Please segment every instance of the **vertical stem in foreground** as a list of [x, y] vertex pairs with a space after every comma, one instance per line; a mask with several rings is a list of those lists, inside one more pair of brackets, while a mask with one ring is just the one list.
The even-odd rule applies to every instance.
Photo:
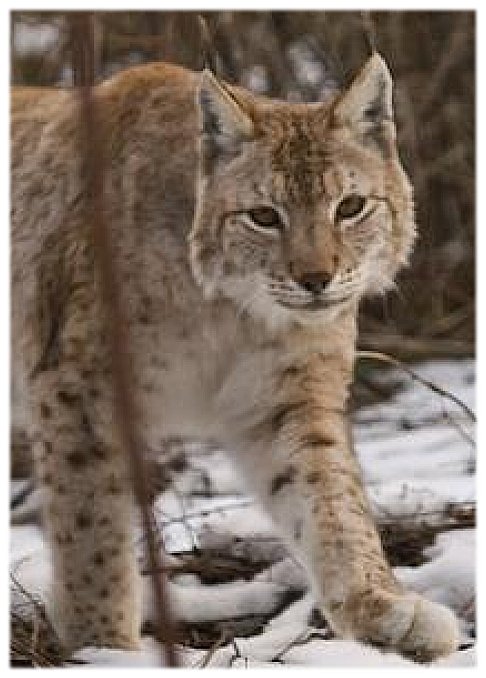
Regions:
[[128, 456], [134, 493], [140, 510], [147, 548], [156, 606], [157, 638], [161, 644], [162, 663], [173, 667], [177, 665], [163, 569], [160, 562], [160, 555], [156, 540], [156, 525], [147, 490], [147, 476], [138, 435], [134, 404], [130, 385], [133, 381], [128, 353], [127, 323], [124, 317], [116, 283], [116, 273], [111, 240], [104, 207], [103, 184], [103, 149], [95, 98], [91, 95], [94, 82], [94, 40], [92, 15], [88, 12], [73, 12], [70, 19], [70, 39], [74, 78], [74, 83], [79, 89], [82, 136], [87, 187], [87, 203], [92, 240], [104, 298], [109, 345], [111, 354], [116, 420], [122, 445]]

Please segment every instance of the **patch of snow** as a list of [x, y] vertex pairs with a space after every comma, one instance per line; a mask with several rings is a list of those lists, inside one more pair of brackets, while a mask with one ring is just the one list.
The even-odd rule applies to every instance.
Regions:
[[288, 52], [288, 56], [291, 61], [297, 81], [302, 85], [316, 87], [323, 83], [325, 74], [322, 62], [318, 60], [310, 46], [303, 41], [297, 41], [290, 45]]
[[268, 92], [269, 86], [268, 77], [266, 69], [264, 65], [255, 64], [249, 69], [243, 72], [242, 77], [242, 84], [252, 91], [258, 94], [264, 94]]
[[35, 25], [23, 22], [15, 22], [13, 25], [13, 46], [17, 55], [23, 57], [34, 54], [43, 54], [54, 48], [58, 44], [60, 37], [60, 29], [58, 25], [51, 23], [35, 23]]
[[[171, 601], [171, 608], [177, 611], [177, 618], [182, 621], [191, 622], [209, 622], [221, 620], [239, 618], [249, 615], [266, 615], [274, 613], [281, 604], [289, 588], [282, 584], [269, 581], [263, 581], [233, 582], [203, 586], [196, 582], [192, 585], [186, 580], [184, 586], [168, 581], [168, 594]], [[150, 579], [144, 577], [143, 599], [144, 603], [144, 619], [154, 619], [153, 598]]]
[[[469, 440], [443, 417], [443, 408], [472, 437], [475, 431], [461, 409], [393, 370], [381, 377], [384, 381], [402, 379], [404, 386], [389, 401], [361, 409], [354, 415], [356, 448], [372, 503], [377, 514], [426, 520], [452, 503], [473, 501], [475, 496], [474, 451]], [[173, 553], [190, 552], [195, 546], [210, 548], [231, 544], [230, 535], [255, 541], [276, 540], [272, 521], [251, 498], [243, 494], [229, 460], [222, 451], [192, 443], [186, 447], [191, 475], [163, 494], [156, 501], [157, 520], [161, 527], [165, 549]], [[202, 666], [206, 661], [210, 667], [279, 667], [278, 659], [291, 666], [410, 667], [411, 663], [392, 653], [383, 653], [354, 642], [326, 638], [326, 632], [309, 627], [309, 616], [315, 603], [309, 592], [271, 619], [261, 634], [238, 639], [208, 656], [207, 650], [180, 648], [181, 664], [186, 667]], [[169, 585], [175, 614], [188, 622], [228, 619], [239, 615], [275, 612], [288, 589], [305, 589], [304, 572], [289, 558], [284, 558], [250, 580], [207, 586], [194, 575], [177, 576]], [[475, 542], [473, 529], [457, 529], [442, 533], [424, 555], [429, 560], [419, 567], [397, 567], [394, 572], [405, 585], [431, 599], [449, 606], [467, 620], [466, 609], [474, 603]], [[10, 555], [13, 569], [25, 587], [45, 599], [49, 577], [49, 558], [39, 528], [17, 525], [11, 532]], [[470, 406], [474, 406], [474, 363], [470, 361], [439, 361], [414, 367], [422, 377], [435, 381], [459, 397]], [[150, 638], [144, 638], [139, 652], [86, 649], [75, 656], [90, 663], [86, 667], [159, 666], [159, 648]], [[470, 667], [476, 663], [475, 649], [471, 648], [435, 662], [439, 667]], [[205, 475], [209, 478], [212, 496], [203, 496], [200, 479]], [[148, 582], [145, 593], [145, 609], [150, 613], [151, 597]]]
[[425, 550], [424, 555], [431, 560], [418, 568], [406, 567], [397, 567], [394, 571], [403, 583], [432, 600], [449, 606], [460, 615], [475, 597], [475, 575], [473, 566], [475, 561], [475, 531], [471, 529], [459, 529], [440, 534], [437, 538], [435, 544]]

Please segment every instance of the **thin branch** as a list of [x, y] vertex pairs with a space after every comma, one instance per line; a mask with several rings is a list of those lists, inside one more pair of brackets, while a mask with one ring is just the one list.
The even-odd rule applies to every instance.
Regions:
[[110, 238], [103, 193], [103, 157], [97, 106], [92, 91], [94, 80], [94, 41], [92, 12], [75, 12], [71, 17], [71, 42], [73, 50], [73, 63], [74, 81], [79, 87], [81, 122], [83, 127], [85, 156], [87, 171], [89, 220], [105, 305], [109, 344], [111, 351], [116, 420], [123, 448], [129, 459], [133, 489], [141, 514], [148, 552], [157, 612], [157, 638], [161, 644], [162, 663], [171, 666], [177, 666], [164, 577], [157, 573], [161, 570], [160, 555], [156, 539], [156, 525], [149, 499], [147, 475], [136, 425], [135, 408], [131, 386], [134, 382], [128, 351], [127, 325], [117, 287], [113, 245]]
[[452, 401], [464, 411], [473, 422], [476, 422], [476, 416], [469, 406], [456, 396], [433, 382], [422, 377], [416, 372], [406, 365], [397, 359], [381, 352], [373, 351], [358, 350], [355, 355], [359, 359], [369, 359], [374, 360], [388, 364], [398, 368], [407, 373], [411, 378], [437, 394]]
[[456, 357], [461, 358], [474, 356], [475, 347], [473, 342], [453, 339], [439, 339], [427, 337], [412, 337], [391, 333], [384, 333], [383, 329], [378, 328], [374, 331], [361, 333], [359, 341], [359, 347], [364, 350], [378, 350], [382, 352], [391, 352], [405, 359], [419, 359], [425, 357]]
[[197, 668], [203, 668], [207, 667], [215, 654], [220, 648], [228, 642], [226, 634], [223, 629], [219, 637], [213, 644], [202, 659]]
[[323, 631], [318, 631], [311, 629], [306, 629], [292, 640], [271, 659], [272, 662], [279, 663], [284, 663], [283, 656], [293, 648], [305, 645], [311, 641], [318, 639], [321, 640], [329, 640], [333, 637], [330, 628]]
[[476, 441], [460, 424], [447, 410], [443, 405], [442, 410], [442, 415], [449, 425], [453, 427], [464, 440], [474, 449], [476, 449]]
[[363, 28], [363, 32], [365, 37], [369, 53], [371, 54], [377, 50], [377, 41], [376, 28], [374, 20], [370, 11], [368, 10], [363, 10], [359, 12]]

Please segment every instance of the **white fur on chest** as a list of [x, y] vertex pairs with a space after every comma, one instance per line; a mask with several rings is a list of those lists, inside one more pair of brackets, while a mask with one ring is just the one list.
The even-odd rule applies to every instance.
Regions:
[[202, 333], [189, 339], [179, 340], [166, 338], [157, 348], [158, 361], [148, 352], [143, 353], [138, 365], [140, 401], [143, 425], [152, 444], [164, 437], [180, 435], [201, 438], [228, 439], [228, 427], [247, 428], [261, 415], [261, 411], [270, 400], [277, 362], [274, 349], [262, 348], [252, 342], [246, 344], [233, 332], [221, 332], [216, 336], [206, 336]]

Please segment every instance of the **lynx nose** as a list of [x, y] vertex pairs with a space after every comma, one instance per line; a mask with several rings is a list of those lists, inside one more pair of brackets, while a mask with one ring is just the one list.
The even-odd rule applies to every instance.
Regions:
[[321, 294], [331, 281], [332, 277], [329, 273], [322, 271], [318, 271], [314, 272], [310, 272], [303, 275], [297, 280], [298, 284], [306, 291], [316, 295]]

